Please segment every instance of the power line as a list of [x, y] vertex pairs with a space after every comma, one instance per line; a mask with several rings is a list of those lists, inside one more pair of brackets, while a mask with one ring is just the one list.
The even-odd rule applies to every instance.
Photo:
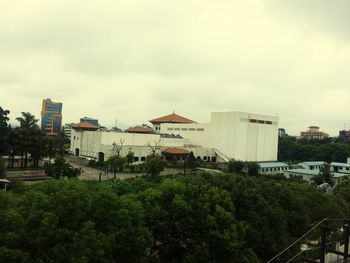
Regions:
[[320, 225], [324, 222], [327, 221], [343, 221], [350, 220], [349, 218], [344, 219], [340, 219], [324, 218], [303, 235], [286, 248], [279, 253], [274, 257], [267, 262], [268, 263], [272, 262], [273, 261], [277, 258], [283, 254], [292, 247], [296, 244], [306, 236], [309, 234]]

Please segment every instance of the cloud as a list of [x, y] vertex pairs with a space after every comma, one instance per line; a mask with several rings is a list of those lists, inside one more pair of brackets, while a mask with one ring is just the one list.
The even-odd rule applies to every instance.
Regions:
[[117, 118], [119, 123], [139, 124], [157, 116], [175, 111], [198, 121], [209, 122], [211, 111], [237, 110], [280, 115], [280, 123], [290, 134], [295, 134], [312, 124], [319, 125], [322, 129], [335, 135], [346, 121], [349, 126], [350, 70], [347, 64], [350, 58], [348, 1], [296, 1], [258, 0], [238, 1], [224, 0], [217, 2], [206, 0], [181, 0], [177, 1], [151, 0], [147, 1], [131, 0], [73, 1], [31, 0], [23, 2], [21, 8], [9, 1], [0, 3], [0, 105], [11, 110], [12, 119], [25, 110], [30, 110], [38, 117], [40, 113], [41, 99], [47, 97], [63, 102], [64, 122], [74, 122], [83, 116], [99, 117], [101, 124], [112, 125]]

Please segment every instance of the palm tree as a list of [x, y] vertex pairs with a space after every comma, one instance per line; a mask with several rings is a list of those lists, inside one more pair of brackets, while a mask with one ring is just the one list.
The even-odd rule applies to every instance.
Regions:
[[[35, 119], [35, 116], [28, 112], [21, 112], [22, 116], [21, 117], [17, 117], [16, 120], [19, 121], [20, 125], [19, 131], [20, 135], [22, 138], [20, 145], [21, 151], [21, 156], [22, 156], [21, 160], [23, 160], [23, 153], [25, 157], [24, 162], [24, 167], [27, 167], [28, 159], [28, 151], [29, 153], [31, 147], [30, 143], [35, 132], [35, 130], [39, 129], [38, 124], [37, 126], [38, 119]], [[21, 163], [21, 167], [23, 167], [22, 161]]]

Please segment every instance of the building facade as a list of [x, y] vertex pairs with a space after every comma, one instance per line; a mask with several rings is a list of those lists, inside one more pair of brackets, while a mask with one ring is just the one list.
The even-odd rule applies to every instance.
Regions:
[[55, 102], [51, 101], [51, 99], [47, 98], [49, 99], [43, 99], [42, 103], [41, 118], [41, 129], [45, 131], [46, 131], [47, 134], [52, 135], [56, 135], [60, 130], [61, 132], [62, 122], [62, 103]]
[[98, 119], [93, 118], [89, 117], [82, 117], [84, 118], [80, 118], [80, 122], [87, 122], [97, 126], [99, 126]]
[[196, 158], [208, 161], [225, 162], [233, 159], [244, 161], [277, 161], [278, 134], [278, 117], [258, 114], [239, 112], [216, 112], [211, 114], [211, 121], [208, 123], [198, 123], [178, 115], [174, 114], [169, 115], [152, 120], [154, 133], [130, 133], [98, 130], [92, 131], [77, 129], [73, 125], [71, 145], [70, 151], [78, 156], [102, 160], [106, 160], [110, 156], [115, 154], [113, 147], [117, 144], [122, 144], [122, 149], [121, 154], [125, 155], [131, 150], [140, 161], [144, 160], [150, 153], [152, 146], [157, 146], [157, 153], [161, 154], [162, 150], [171, 147], [181, 148], [193, 153]]
[[326, 133], [319, 130], [321, 129], [317, 126], [310, 126], [307, 131], [304, 131], [300, 133], [300, 139], [305, 140], [322, 140], [327, 138], [330, 136]]

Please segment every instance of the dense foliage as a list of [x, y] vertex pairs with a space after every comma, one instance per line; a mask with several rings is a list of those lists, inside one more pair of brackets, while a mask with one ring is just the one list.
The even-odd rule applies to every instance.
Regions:
[[133, 179], [110, 182], [82, 182], [76, 179], [64, 180], [51, 180], [21, 191], [0, 192], [0, 202], [2, 206], [0, 213], [0, 262], [192, 262], [265, 262], [292, 241], [303, 234], [314, 223], [325, 217], [343, 217], [349, 213], [349, 194], [350, 184], [346, 182], [341, 183], [336, 195], [328, 195], [315, 188], [297, 181], [291, 181], [284, 179], [272, 179], [268, 177], [251, 177], [228, 174], [181, 174], [170, 176], [162, 176], [158, 182], [146, 176]]
[[278, 151], [278, 160], [281, 161], [288, 162], [311, 161], [313, 160], [331, 162], [335, 161], [342, 162], [346, 162], [347, 157], [350, 156], [350, 141], [341, 143], [337, 142], [321, 141], [300, 141], [298, 142], [289, 138], [284, 138], [279, 140]]
[[28, 112], [22, 112], [20, 117], [15, 118], [19, 122], [19, 127], [12, 128], [9, 124], [8, 110], [5, 110], [0, 107], [0, 156], [5, 155], [10, 156], [9, 169], [14, 167], [15, 156], [21, 156], [21, 162], [20, 164], [21, 168], [28, 167], [28, 158], [30, 155], [33, 159], [32, 166], [38, 168], [39, 160], [45, 157], [51, 158], [57, 154], [64, 154], [64, 145], [67, 141], [64, 134], [60, 133], [56, 136], [48, 136], [42, 129], [41, 131], [37, 124], [38, 121], [35, 116]]

